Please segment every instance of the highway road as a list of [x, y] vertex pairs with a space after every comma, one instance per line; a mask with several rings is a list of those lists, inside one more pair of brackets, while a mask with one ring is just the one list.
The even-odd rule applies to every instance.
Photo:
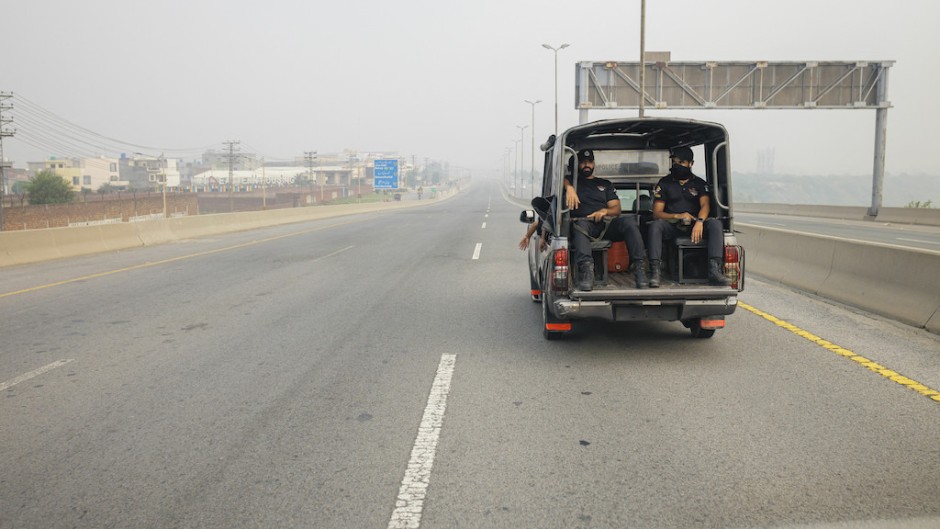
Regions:
[[525, 229], [494, 183], [482, 181], [454, 198], [417, 208], [304, 223], [82, 258], [2, 269], [0, 280], [0, 528], [351, 528], [424, 527], [566, 528], [939, 527], [940, 519], [940, 402], [929, 396], [940, 387], [940, 337], [749, 278], [739, 309], [711, 340], [695, 340], [679, 323], [579, 324], [566, 340], [547, 342], [540, 336], [540, 308], [529, 300], [525, 255], [514, 246]]
[[782, 215], [735, 212], [735, 221], [760, 226], [859, 241], [865, 241], [883, 245], [891, 245], [940, 252], [940, 227], [893, 223], [816, 218]]

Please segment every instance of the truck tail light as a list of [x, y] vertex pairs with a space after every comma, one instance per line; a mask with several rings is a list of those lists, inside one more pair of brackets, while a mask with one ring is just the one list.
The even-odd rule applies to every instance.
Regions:
[[552, 288], [556, 291], [564, 291], [568, 289], [569, 261], [569, 250], [565, 247], [553, 249]]
[[739, 245], [726, 245], [724, 248], [724, 274], [731, 279], [731, 287], [736, 289], [741, 292], [744, 287], [744, 248]]

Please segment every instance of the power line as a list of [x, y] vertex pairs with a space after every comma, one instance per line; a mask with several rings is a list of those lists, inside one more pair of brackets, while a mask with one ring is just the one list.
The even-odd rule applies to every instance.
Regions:
[[227, 159], [229, 178], [228, 184], [229, 186], [230, 211], [234, 213], [234, 163], [241, 155], [236, 151], [241, 141], [233, 140], [229, 140], [222, 143], [227, 147], [228, 152], [222, 155]]
[[19, 94], [16, 93], [17, 113], [22, 123], [32, 129], [34, 142], [39, 141], [48, 147], [55, 147], [55, 150], [67, 150], [76, 151], [80, 154], [114, 154], [130, 151], [141, 151], [162, 152], [178, 156], [197, 154], [209, 149], [213, 146], [183, 148], [177, 147], [162, 147], [137, 144], [106, 136], [74, 123], [48, 110]]
[[13, 122], [12, 118], [5, 118], [3, 114], [4, 110], [10, 110], [13, 108], [12, 104], [7, 104], [3, 102], [13, 97], [13, 93], [0, 92], [0, 231], [3, 231], [3, 200], [5, 197], [5, 187], [6, 183], [5, 176], [5, 169], [7, 165], [4, 157], [3, 148], [3, 138], [13, 136], [15, 132], [6, 128], [6, 125]]

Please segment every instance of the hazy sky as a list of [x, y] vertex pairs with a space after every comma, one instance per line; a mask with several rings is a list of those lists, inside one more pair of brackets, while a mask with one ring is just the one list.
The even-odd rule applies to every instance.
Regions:
[[[0, 91], [13, 92], [61, 117], [108, 137], [161, 150], [219, 148], [224, 140], [241, 140], [244, 150], [284, 159], [303, 155], [303, 151], [396, 150], [404, 156], [439, 159], [483, 173], [501, 171], [505, 151], [520, 136], [516, 126], [531, 124], [531, 107], [522, 100], [544, 100], [536, 108], [537, 144], [553, 130], [553, 54], [540, 44], [571, 44], [559, 53], [559, 127], [577, 124], [579, 112], [574, 107], [574, 75], [576, 61], [639, 60], [639, 1], [421, 0], [266, 1], [216, 0], [31, 0], [4, 2], [0, 35]], [[673, 61], [792, 60], [896, 60], [890, 71], [887, 172], [939, 173], [927, 154], [939, 148], [940, 34], [932, 27], [940, 17], [940, 3], [935, 0], [710, 0], [647, 0], [647, 51], [671, 50]], [[871, 174], [875, 112], [870, 110], [672, 111], [647, 112], [723, 122], [731, 133], [734, 170], [754, 171], [759, 150], [774, 147], [777, 173]], [[59, 153], [40, 151], [14, 138], [4, 141], [6, 155], [18, 166]], [[636, 115], [635, 111], [591, 111], [591, 120]], [[525, 130], [524, 161], [529, 165], [530, 129]]]

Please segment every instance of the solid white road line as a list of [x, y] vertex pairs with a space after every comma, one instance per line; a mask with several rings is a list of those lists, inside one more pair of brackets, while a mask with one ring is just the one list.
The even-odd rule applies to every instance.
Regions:
[[74, 360], [75, 359], [66, 359], [57, 361], [19, 376], [6, 382], [0, 383], [0, 391], [5, 390], [15, 385], [40, 375], [51, 370], [62, 366]]
[[476, 243], [472, 258], [473, 260], [477, 260], [479, 259], [482, 246], [482, 243]]
[[444, 354], [441, 358], [424, 413], [419, 427], [417, 436], [405, 474], [401, 484], [396, 504], [388, 525], [388, 529], [415, 529], [419, 528], [431, 472], [446, 408], [446, 402], [454, 369], [456, 355]]

